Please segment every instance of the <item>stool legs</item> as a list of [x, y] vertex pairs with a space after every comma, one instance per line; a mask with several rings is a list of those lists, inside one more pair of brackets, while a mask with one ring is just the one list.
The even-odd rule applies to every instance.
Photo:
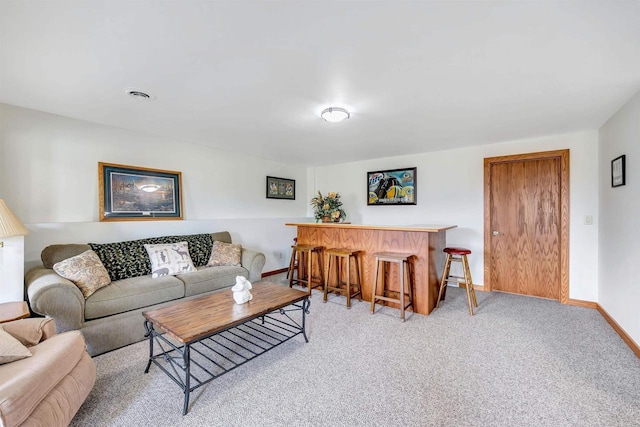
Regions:
[[[290, 262], [289, 269], [289, 287], [291, 288], [295, 282], [296, 286], [302, 284], [306, 285], [309, 296], [311, 296], [311, 291], [313, 287], [324, 286], [323, 265], [321, 251], [298, 248], [294, 248]], [[317, 278], [318, 283], [314, 285], [313, 266], [313, 255], [315, 253], [320, 274]], [[294, 271], [296, 268], [296, 256], [297, 258], [297, 276], [294, 280]]]
[[[374, 272], [374, 277], [372, 291], [371, 306], [371, 310], [370, 308], [371, 313], [374, 313], [375, 309], [375, 305], [376, 297], [378, 294], [378, 273], [380, 266], [380, 260], [376, 258], [376, 264]], [[383, 281], [384, 279], [384, 271], [383, 273]], [[384, 266], [383, 264], [383, 268], [384, 270]]]
[[[296, 252], [295, 248], [292, 247], [292, 251], [289, 266], [286, 277], [288, 279], [293, 276], [293, 272], [296, 266]], [[290, 280], [290, 287], [292, 287], [292, 283]]]
[[[362, 300], [362, 277], [357, 254], [337, 254], [329, 252], [326, 259], [327, 267], [325, 272], [323, 301], [326, 302], [330, 289], [340, 293], [345, 293], [347, 308], [351, 308], [351, 297], [358, 295], [360, 300]], [[351, 282], [352, 267], [356, 268], [355, 269], [356, 284]], [[332, 277], [335, 279], [335, 287], [331, 286], [332, 270], [336, 274]], [[342, 258], [345, 258], [345, 270], [342, 269]], [[353, 293], [351, 288], [357, 286], [357, 292]], [[345, 282], [341, 281], [344, 272]], [[345, 285], [346, 289], [342, 290], [341, 285]], [[353, 264], [351, 262], [351, 257], [355, 258]]]
[[447, 254], [446, 257], [443, 273], [440, 286], [438, 297], [437, 301], [436, 308], [439, 308], [443, 292], [447, 285], [447, 278], [449, 277], [451, 265], [451, 254]]
[[470, 315], [473, 315], [473, 310], [472, 306], [478, 307], [475, 293], [475, 289], [474, 289], [467, 257], [466, 255], [462, 255], [462, 261], [465, 278], [465, 282], [468, 302]]
[[[446, 287], [450, 277], [464, 280], [464, 282], [458, 282], [460, 286], [464, 286], [466, 290], [468, 306], [470, 315], [473, 315], [473, 306], [478, 307], [475, 291], [472, 280], [467, 255], [462, 255], [458, 258], [452, 256], [451, 254], [447, 253], [440, 286], [436, 308], [440, 306], [442, 294]], [[461, 262], [463, 271], [463, 277], [455, 276], [450, 276], [451, 263], [454, 261]]]
[[[414, 308], [414, 297], [413, 290], [414, 274], [412, 265], [408, 258], [402, 258], [397, 255], [392, 258], [382, 259], [376, 257], [376, 268], [374, 272], [374, 281], [372, 289], [371, 309], [371, 313], [375, 313], [375, 302], [379, 300], [396, 303], [400, 305], [400, 318], [404, 323], [405, 319], [405, 312], [408, 307]], [[399, 274], [399, 285], [398, 298], [393, 298], [385, 296], [385, 285], [387, 273], [387, 264], [392, 262], [398, 264]], [[383, 275], [380, 281], [378, 275]], [[397, 291], [387, 291], [395, 293]]]

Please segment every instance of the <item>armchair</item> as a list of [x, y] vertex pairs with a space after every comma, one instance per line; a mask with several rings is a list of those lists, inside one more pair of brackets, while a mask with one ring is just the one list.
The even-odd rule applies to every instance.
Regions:
[[0, 426], [6, 427], [23, 426], [67, 426], [92, 389], [96, 376], [94, 364], [87, 352], [82, 334], [78, 331], [71, 331], [55, 335], [53, 319], [47, 318], [28, 318], [0, 324], [1, 328], [29, 349], [32, 356], [0, 365]]

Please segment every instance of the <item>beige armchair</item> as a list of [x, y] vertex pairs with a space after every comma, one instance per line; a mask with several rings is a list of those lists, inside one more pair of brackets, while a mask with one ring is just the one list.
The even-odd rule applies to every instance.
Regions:
[[7, 427], [45, 426], [50, 427], [67, 426], [92, 389], [96, 377], [94, 364], [87, 352], [82, 334], [78, 331], [71, 331], [55, 335], [53, 319], [45, 318], [29, 318], [1, 324], [2, 329], [15, 338], [28, 348], [32, 356], [0, 365], [0, 426]]

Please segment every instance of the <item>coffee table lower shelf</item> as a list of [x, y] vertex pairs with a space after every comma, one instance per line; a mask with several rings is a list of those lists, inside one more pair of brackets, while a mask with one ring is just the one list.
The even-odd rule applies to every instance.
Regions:
[[[239, 366], [301, 334], [308, 343], [305, 328], [305, 316], [308, 312], [310, 300], [305, 300], [252, 319], [240, 324], [184, 344], [177, 344], [166, 338], [161, 331], [156, 331], [152, 322], [145, 320], [144, 325], [147, 332], [145, 336], [149, 338], [149, 360], [144, 372], [148, 374], [151, 364], [155, 364], [183, 390], [184, 395], [183, 416], [188, 412], [189, 398], [191, 392]], [[302, 319], [300, 323], [288, 315], [293, 311], [302, 311]], [[154, 341], [159, 351], [154, 354]]]

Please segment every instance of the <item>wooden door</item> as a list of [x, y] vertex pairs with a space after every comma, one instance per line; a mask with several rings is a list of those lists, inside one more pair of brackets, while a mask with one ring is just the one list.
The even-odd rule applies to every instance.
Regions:
[[568, 150], [561, 151], [485, 159], [485, 220], [485, 279], [485, 288], [489, 282], [489, 289], [494, 290], [553, 299], [568, 302], [568, 176]]

